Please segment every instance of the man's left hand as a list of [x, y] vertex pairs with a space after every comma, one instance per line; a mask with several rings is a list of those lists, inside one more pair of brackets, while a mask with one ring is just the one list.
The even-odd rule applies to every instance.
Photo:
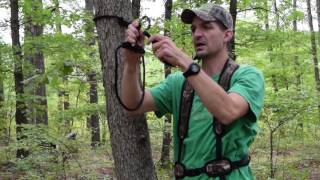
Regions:
[[171, 64], [172, 66], [176, 66], [180, 67], [182, 71], [184, 71], [188, 68], [190, 63], [192, 63], [192, 59], [180, 49], [176, 46], [174, 42], [168, 37], [160, 35], [154, 35], [149, 38], [149, 42], [153, 43], [152, 44], [152, 49], [156, 57], [157, 57], [163, 62], [165, 62]]

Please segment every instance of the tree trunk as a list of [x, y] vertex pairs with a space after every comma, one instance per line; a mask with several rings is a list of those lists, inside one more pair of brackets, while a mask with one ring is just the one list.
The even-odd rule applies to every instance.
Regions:
[[269, 139], [270, 145], [270, 178], [274, 178], [275, 172], [273, 159], [274, 157], [274, 152], [273, 154], [274, 148], [273, 137], [273, 133], [275, 133], [271, 130], [273, 129], [270, 129], [270, 135]]
[[[274, 0], [274, 11], [276, 18], [276, 31], [280, 32], [281, 31], [280, 26], [280, 18], [277, 2], [277, 0]], [[282, 78], [284, 82], [286, 88], [288, 91], [289, 86], [289, 82], [287, 77], [285, 76], [281, 76], [284, 78]], [[284, 63], [284, 61], [281, 61], [281, 62], [282, 67], [279, 68], [283, 69], [287, 66]], [[281, 57], [279, 58], [277, 58], [277, 60], [280, 59], [284, 59], [283, 54], [284, 53], [280, 52]], [[281, 48], [282, 47], [282, 43], [278, 43], [277, 46]]]
[[31, 121], [36, 124], [43, 124], [48, 125], [47, 101], [46, 96], [45, 73], [45, 67], [43, 54], [41, 48], [33, 41], [43, 35], [43, 26], [40, 22], [35, 22], [34, 17], [36, 13], [32, 13], [35, 11], [42, 11], [42, 0], [29, 0], [24, 2], [31, 4], [31, 8], [25, 10], [25, 14], [27, 21], [25, 27], [25, 41], [29, 41], [32, 49], [28, 49], [25, 53], [30, 63], [29, 79], [30, 81], [28, 84], [31, 95], [33, 95], [34, 99], [29, 106], [31, 114]]
[[[91, 130], [91, 146], [94, 148], [100, 144], [100, 134], [99, 117], [97, 112], [94, 112], [96, 113], [90, 115], [89, 120], [89, 122]], [[89, 97], [90, 95], [90, 103], [93, 104], [98, 105], [98, 97], [97, 86], [98, 84], [96, 76], [97, 76], [95, 71], [93, 69], [91, 72], [87, 73], [88, 79], [90, 86]], [[88, 47], [91, 47], [95, 45], [94, 32], [94, 27], [91, 20], [85, 22], [86, 24], [85, 32], [86, 36], [86, 40], [88, 43]], [[88, 16], [93, 17], [93, 0], [85, 0], [85, 7], [88, 14]], [[90, 52], [90, 56], [93, 60], [94, 56], [94, 52]]]
[[[295, 52], [294, 59], [296, 78], [296, 82], [295, 82], [297, 90], [300, 91], [301, 91], [301, 87], [300, 89], [301, 83], [301, 76], [302, 76], [300, 68], [299, 56]], [[293, 31], [296, 32], [297, 32], [297, 22], [296, 17], [293, 21]], [[294, 11], [296, 11], [297, 5], [297, 0], [293, 0], [293, 5]], [[298, 43], [294, 43], [295, 45], [295, 46], [299, 43], [297, 42]], [[295, 41], [297, 41], [296, 39]]]
[[320, 0], [316, 0], [317, 12], [318, 27], [318, 46], [320, 46]]
[[[112, 150], [114, 161], [116, 178], [120, 180], [134, 179], [149, 180], [155, 179], [155, 173], [151, 153], [150, 141], [146, 119], [142, 115], [134, 117], [130, 117], [120, 105], [116, 97], [113, 85], [114, 85], [115, 70], [114, 61], [115, 63], [114, 52], [119, 43], [120, 42], [124, 41], [125, 27], [119, 25], [117, 18], [106, 17], [106, 15], [123, 17], [126, 21], [131, 20], [131, 2], [128, 0], [108, 0], [104, 1], [98, 0], [94, 0], [95, 15], [102, 18], [96, 18], [96, 26], [98, 34], [100, 56], [101, 58], [103, 74], [103, 79], [105, 90], [105, 94], [108, 100], [106, 103], [107, 105], [107, 116], [111, 139]], [[119, 72], [122, 72], [123, 68], [122, 61], [122, 54], [119, 52]], [[121, 81], [121, 76], [117, 78]]]
[[[28, 123], [26, 116], [26, 106], [25, 102], [23, 98], [24, 92], [24, 88], [23, 81], [24, 79], [22, 65], [22, 54], [20, 42], [19, 26], [19, 7], [18, 0], [10, 0], [11, 16], [11, 29], [12, 49], [14, 61], [14, 76], [15, 82], [16, 104], [16, 114], [15, 112], [16, 128], [17, 139], [18, 141], [23, 138], [22, 133], [23, 128], [20, 126]], [[18, 158], [20, 158], [28, 156], [28, 152], [24, 149], [18, 149], [16, 154]]]
[[5, 117], [5, 109], [3, 109], [5, 101], [4, 88], [4, 84], [5, 74], [3, 70], [2, 55], [2, 45], [0, 42], [0, 121], [1, 125], [0, 126], [0, 145], [2, 141], [3, 142], [10, 142], [8, 141], [7, 140], [7, 128], [6, 124], [7, 120]]
[[[59, 110], [64, 111], [68, 110], [70, 106], [69, 100], [68, 85], [68, 75], [66, 74], [64, 74], [62, 78], [63, 88], [64, 89], [59, 89], [58, 96], [59, 97], [58, 108]], [[59, 0], [54, 0], [55, 11], [56, 21], [55, 20], [56, 32], [58, 34], [62, 34], [61, 16], [60, 9], [60, 4]], [[67, 119], [66, 116], [64, 119], [66, 127], [65, 132], [66, 134], [70, 133], [71, 129], [71, 123], [72, 119], [69, 119], [69, 115]], [[64, 60], [65, 62], [68, 60]]]
[[[272, 85], [275, 92], [279, 91], [278, 90], [277, 80], [275, 74], [273, 73], [272, 72], [271, 77]], [[266, 31], [269, 31], [270, 30], [269, 19], [269, 11], [266, 11], [266, 18], [265, 27]], [[269, 45], [269, 46], [267, 50], [269, 54], [270, 62], [271, 63], [273, 63], [274, 56], [273, 58], [272, 52], [273, 50], [272, 45]], [[268, 2], [268, 0], [264, 0], [266, 9], [269, 9]]]
[[[160, 160], [162, 168], [163, 167], [169, 167], [170, 163], [170, 154], [171, 134], [171, 124], [172, 118], [170, 114], [167, 114], [164, 118], [163, 138], [161, 156]], [[166, 22], [171, 20], [172, 12], [172, 0], [167, 0], [165, 4], [165, 20]], [[164, 65], [165, 77], [167, 77], [170, 73], [171, 75], [171, 67], [165, 64]], [[170, 36], [170, 31], [168, 27], [165, 27], [164, 31], [164, 35], [166, 36]]]
[[140, 4], [140, 0], [132, 0], [132, 15], [134, 19], [136, 19], [140, 17], [140, 9], [141, 5]]
[[233, 36], [230, 42], [229, 43], [229, 55], [232, 59], [236, 60], [235, 45], [235, 31], [237, 15], [237, 0], [230, 0], [230, 8], [229, 10], [231, 15], [233, 19]]
[[308, 18], [309, 26], [311, 34], [310, 39], [311, 37], [311, 51], [313, 59], [314, 69], [316, 85], [317, 97], [317, 101], [319, 117], [319, 123], [320, 121], [320, 105], [319, 101], [320, 95], [320, 85], [319, 70], [318, 66], [317, 49], [316, 44], [315, 33], [313, 27], [312, 15], [311, 10], [310, 0], [306, 0], [307, 4]]

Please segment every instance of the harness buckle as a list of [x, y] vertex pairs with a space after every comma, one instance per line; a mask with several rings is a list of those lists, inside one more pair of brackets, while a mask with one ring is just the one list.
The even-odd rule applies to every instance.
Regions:
[[209, 177], [215, 177], [228, 175], [232, 170], [231, 161], [227, 159], [223, 159], [221, 160], [217, 160], [209, 161], [205, 166], [205, 171]]
[[185, 173], [185, 166], [183, 164], [176, 162], [173, 169], [173, 172], [176, 178], [180, 178], [184, 177]]

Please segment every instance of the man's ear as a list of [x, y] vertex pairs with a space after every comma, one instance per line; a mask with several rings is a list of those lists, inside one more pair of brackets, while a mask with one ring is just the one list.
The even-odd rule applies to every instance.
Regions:
[[233, 31], [230, 29], [228, 29], [224, 31], [224, 41], [227, 42], [228, 42], [232, 39], [233, 35]]

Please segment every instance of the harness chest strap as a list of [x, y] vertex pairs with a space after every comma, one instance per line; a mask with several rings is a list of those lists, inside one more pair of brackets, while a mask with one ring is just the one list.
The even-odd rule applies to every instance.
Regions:
[[[229, 174], [231, 171], [240, 167], [248, 165], [250, 161], [250, 157], [246, 156], [240, 160], [231, 162], [230, 160], [223, 158], [222, 151], [222, 146], [223, 126], [218, 120], [214, 121], [213, 126], [213, 130], [216, 136], [216, 159], [211, 161], [207, 162], [203, 167], [194, 169], [188, 169], [181, 163], [181, 159], [184, 148], [183, 141], [187, 136], [188, 132], [188, 128], [190, 116], [194, 94], [194, 91], [190, 83], [186, 80], [183, 85], [181, 96], [179, 117], [178, 124], [178, 135], [179, 141], [178, 154], [178, 158], [174, 168], [174, 172], [176, 179], [180, 179], [186, 176], [197, 176], [202, 173], [206, 173], [209, 177], [220, 177], [220, 179], [224, 179], [225, 175]], [[229, 91], [231, 78], [234, 72], [238, 69], [239, 65], [235, 63], [232, 59], [228, 59], [225, 64], [222, 70], [218, 83], [225, 91]]]

